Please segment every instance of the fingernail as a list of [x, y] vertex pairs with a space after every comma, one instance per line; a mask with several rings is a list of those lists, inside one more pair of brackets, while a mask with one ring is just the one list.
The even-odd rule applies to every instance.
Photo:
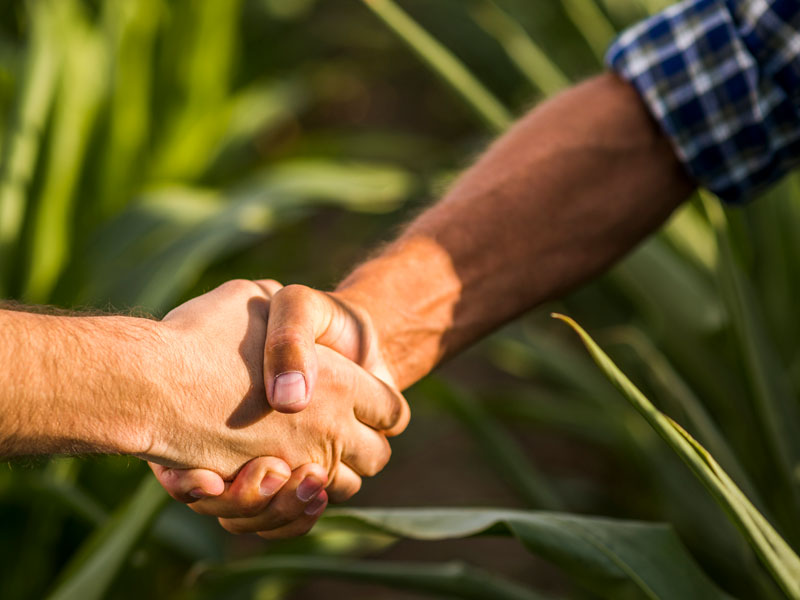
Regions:
[[300, 372], [296, 371], [290, 371], [278, 375], [275, 380], [272, 402], [273, 406], [287, 407], [305, 400], [306, 392], [306, 388], [304, 375]]
[[196, 499], [200, 499], [208, 497], [208, 495], [200, 488], [196, 488], [189, 492], [190, 496]]
[[307, 505], [304, 511], [305, 515], [313, 516], [321, 512], [326, 505], [327, 501], [327, 498], [320, 495]]
[[269, 471], [260, 484], [260, 493], [264, 496], [272, 496], [278, 491], [287, 480], [286, 478], [278, 474]]
[[303, 502], [307, 502], [319, 494], [323, 488], [323, 483], [317, 478], [313, 476], [307, 476], [298, 487], [296, 492], [299, 499]]

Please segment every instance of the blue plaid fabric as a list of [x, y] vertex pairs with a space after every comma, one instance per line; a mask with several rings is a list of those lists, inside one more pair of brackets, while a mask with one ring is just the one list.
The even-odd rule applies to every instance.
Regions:
[[729, 202], [744, 202], [800, 162], [800, 0], [685, 0], [624, 32], [609, 49], [606, 60], [610, 67], [635, 86], [669, 138], [688, 171], [698, 182]]

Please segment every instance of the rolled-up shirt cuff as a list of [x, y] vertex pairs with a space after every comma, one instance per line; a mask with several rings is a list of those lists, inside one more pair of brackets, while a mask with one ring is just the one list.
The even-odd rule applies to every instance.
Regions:
[[609, 66], [635, 87], [673, 145], [677, 155], [693, 178], [726, 201], [736, 203], [749, 199], [800, 162], [800, 4], [795, 0], [685, 0], [623, 32], [609, 49], [606, 60]]

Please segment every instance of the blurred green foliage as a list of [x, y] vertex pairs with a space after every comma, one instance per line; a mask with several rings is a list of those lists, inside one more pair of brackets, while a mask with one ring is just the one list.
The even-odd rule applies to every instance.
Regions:
[[[4, 2], [0, 12], [0, 296], [73, 307], [138, 308], [157, 314], [232, 277], [265, 277], [326, 287], [445, 186], [483, 145], [529, 105], [601, 69], [602, 51], [616, 31], [666, 4], [658, 0], [443, 0], [361, 0], [33, 0]], [[507, 484], [515, 507], [540, 510], [344, 512], [323, 520], [306, 539], [267, 544], [238, 539], [166, 498], [137, 460], [120, 458], [13, 463], [0, 469], [0, 598], [122, 598], [303, 598], [303, 585], [315, 577], [342, 578], [423, 593], [465, 597], [676, 598], [722, 596], [780, 598], [781, 592], [736, 528], [658, 435], [614, 389], [564, 330], [539, 311], [496, 335], [410, 394], [417, 416], [407, 437], [428, 418], [439, 428], [455, 421], [471, 437], [495, 479], [486, 488]], [[800, 384], [798, 293], [800, 202], [797, 177], [791, 176], [754, 205], [725, 214], [713, 200], [688, 203], [661, 232], [603, 278], [553, 306], [585, 323], [616, 362], [655, 404], [698, 439], [791, 546], [800, 545], [800, 449], [796, 430]], [[390, 556], [398, 538], [438, 538], [515, 535], [527, 550], [556, 564], [564, 573], [554, 579], [536, 562], [529, 571], [511, 573], [457, 563], [395, 562], [362, 556]], [[400, 438], [394, 458], [436, 471], [437, 449], [406, 446]], [[437, 490], [420, 486], [414, 499], [422, 505], [435, 502]], [[619, 518], [666, 522], [670, 525], [623, 521]]]

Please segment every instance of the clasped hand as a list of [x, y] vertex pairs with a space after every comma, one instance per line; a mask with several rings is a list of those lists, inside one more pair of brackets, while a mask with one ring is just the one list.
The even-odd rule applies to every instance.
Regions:
[[[391, 456], [387, 437], [401, 433], [409, 419], [408, 405], [396, 389], [370, 334], [368, 323], [334, 311], [347, 309], [300, 285], [283, 288], [276, 282], [235, 280], [225, 284], [172, 310], [160, 323], [161, 337], [171, 351], [172, 397], [159, 430], [164, 432], [145, 455], [162, 485], [177, 500], [188, 503], [196, 512], [218, 516], [224, 528], [236, 533], [255, 532], [266, 538], [290, 537], [308, 532], [329, 501], [345, 501], [359, 490], [362, 476], [372, 476], [382, 469]], [[346, 325], [329, 332], [332, 321]]]

